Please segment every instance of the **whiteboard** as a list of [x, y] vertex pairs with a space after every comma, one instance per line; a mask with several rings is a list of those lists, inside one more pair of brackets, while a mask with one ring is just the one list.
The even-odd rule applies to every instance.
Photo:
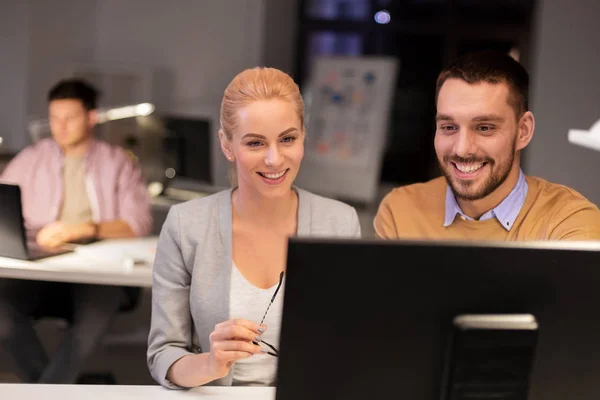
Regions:
[[328, 196], [367, 203], [371, 203], [376, 198], [392, 103], [395, 91], [396, 79], [399, 63], [395, 58], [385, 57], [321, 57], [314, 60], [309, 88], [305, 93], [307, 119], [306, 123], [307, 135], [304, 160], [297, 181], [298, 186]]

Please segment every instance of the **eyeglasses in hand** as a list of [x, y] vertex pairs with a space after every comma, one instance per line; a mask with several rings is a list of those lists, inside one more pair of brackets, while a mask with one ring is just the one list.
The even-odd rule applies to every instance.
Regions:
[[[280, 274], [279, 281], [278, 285], [271, 299], [263, 316], [259, 325], [262, 325], [270, 308], [274, 301], [278, 292], [279, 291], [282, 284], [284, 274], [283, 270]], [[263, 340], [259, 341], [271, 349], [265, 354], [267, 354], [275, 357], [279, 357], [279, 352], [277, 348]], [[258, 343], [256, 342], [252, 342], [256, 345], [258, 345]]]

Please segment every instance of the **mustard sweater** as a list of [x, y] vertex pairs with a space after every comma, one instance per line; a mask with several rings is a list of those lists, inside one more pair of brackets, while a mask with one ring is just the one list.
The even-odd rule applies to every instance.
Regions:
[[526, 177], [528, 185], [527, 197], [510, 231], [506, 230], [496, 218], [479, 221], [465, 220], [457, 217], [450, 226], [444, 228], [446, 181], [442, 176], [427, 182], [396, 188], [385, 197], [379, 207], [374, 223], [376, 233], [380, 238], [391, 239], [431, 239], [517, 241], [548, 240], [600, 240], [600, 209], [574, 190], [536, 177]]

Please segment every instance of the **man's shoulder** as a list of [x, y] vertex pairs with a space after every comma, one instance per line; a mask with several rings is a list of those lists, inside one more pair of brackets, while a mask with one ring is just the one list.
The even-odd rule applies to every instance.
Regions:
[[36, 165], [47, 162], [56, 158], [60, 153], [60, 152], [56, 144], [52, 138], [46, 138], [27, 146], [16, 154], [11, 160], [10, 163], [13, 167], [17, 165], [21, 167]]
[[548, 238], [554, 240], [600, 240], [600, 211], [597, 206], [576, 190], [567, 186], [555, 183], [536, 177], [527, 177], [528, 184], [532, 191], [531, 204], [526, 214], [531, 216], [532, 221], [541, 221], [546, 227]]
[[56, 143], [53, 138], [45, 138], [27, 146], [17, 154], [20, 155], [34, 156], [39, 156], [48, 154], [53, 155], [58, 153], [59, 151], [58, 145]]
[[124, 163], [136, 165], [138, 164], [138, 158], [131, 152], [122, 147], [102, 140], [94, 139], [94, 154], [97, 159], [102, 162], [107, 161], [115, 164], [116, 165], [120, 165]]
[[426, 226], [430, 226], [432, 221], [443, 220], [443, 213], [445, 208], [446, 182], [444, 177], [439, 177], [426, 182], [401, 186], [394, 189], [386, 195], [379, 206], [374, 221], [374, 227], [378, 237], [383, 238], [414, 237], [428, 236], [424, 230]]
[[383, 201], [393, 206], [394, 205], [402, 206], [416, 203], [422, 206], [432, 205], [436, 206], [445, 202], [446, 189], [447, 185], [446, 181], [444, 177], [438, 177], [426, 182], [412, 184], [400, 186], [395, 188], [385, 196]]
[[598, 210], [598, 207], [587, 199], [586, 197], [576, 190], [565, 185], [551, 182], [542, 178], [531, 176], [527, 176], [527, 181], [530, 188], [533, 188], [535, 196], [534, 199], [535, 201], [534, 206], [554, 209], [571, 209], [586, 208]]

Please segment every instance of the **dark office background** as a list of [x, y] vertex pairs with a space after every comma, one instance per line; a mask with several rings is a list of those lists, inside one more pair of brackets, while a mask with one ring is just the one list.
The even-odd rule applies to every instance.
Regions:
[[305, 83], [310, 76], [311, 62], [315, 56], [330, 55], [357, 56], [394, 56], [400, 62], [388, 136], [388, 145], [385, 152], [381, 177], [381, 181], [405, 184], [430, 179], [438, 174], [433, 147], [434, 117], [435, 113], [434, 94], [436, 76], [446, 63], [467, 52], [484, 50], [513, 51], [526, 64], [532, 28], [532, 18], [535, 5], [533, 0], [301, 0], [299, 4], [299, 19], [295, 73], [299, 81]]

